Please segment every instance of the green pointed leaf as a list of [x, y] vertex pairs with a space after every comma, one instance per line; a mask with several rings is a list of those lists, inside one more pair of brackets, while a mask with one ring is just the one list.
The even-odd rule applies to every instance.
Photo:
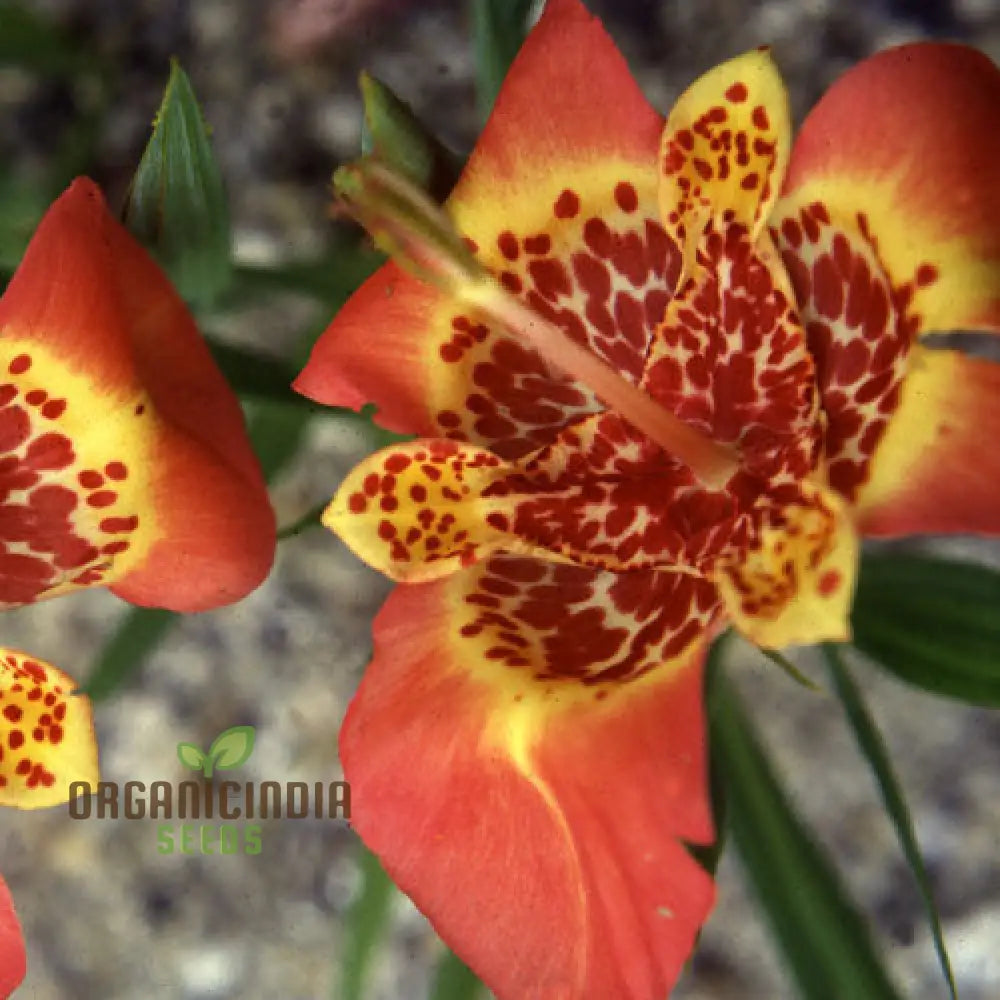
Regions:
[[206, 762], [206, 757], [202, 750], [196, 745], [191, 743], [182, 742], [177, 745], [177, 755], [182, 765], [186, 768], [200, 772]]
[[476, 79], [477, 103], [481, 117], [485, 121], [493, 107], [501, 85], [527, 34], [529, 17], [535, 0], [471, 0]]
[[823, 652], [836, 692], [842, 704], [861, 751], [873, 772], [887, 812], [891, 820], [922, 899], [942, 971], [953, 1000], [957, 1000], [957, 991], [937, 909], [907, 803], [891, 762], [889, 751], [854, 679], [835, 646], [825, 644]]
[[435, 138], [417, 118], [410, 107], [401, 100], [382, 82], [364, 71], [359, 78], [364, 110], [362, 134], [362, 153], [366, 156], [372, 155], [405, 175], [414, 183], [442, 200], [454, 185], [460, 171], [458, 160]]
[[396, 889], [375, 855], [359, 844], [360, 890], [351, 907], [346, 919], [344, 948], [341, 956], [339, 990], [333, 995], [341, 1000], [364, 1000], [372, 962], [377, 959], [378, 947], [385, 935], [391, 913], [391, 908]]
[[983, 566], [917, 554], [883, 553], [864, 555], [852, 617], [852, 644], [903, 680], [933, 692], [988, 707], [1000, 707], [1000, 572]]
[[852, 997], [868, 1000], [901, 1000], [877, 954], [864, 921], [849, 900], [831, 864], [792, 809], [737, 697], [720, 668], [722, 644], [716, 643], [709, 661], [708, 703], [712, 752], [717, 758], [727, 786], [728, 828], [763, 910], [804, 1000], [845, 1000]]
[[429, 1000], [475, 1000], [485, 996], [485, 988], [476, 975], [451, 951], [447, 951], [437, 963]]
[[221, 177], [209, 143], [208, 130], [187, 76], [175, 61], [172, 65], [162, 104], [154, 122], [153, 131], [132, 184], [124, 219], [130, 230], [154, 252], [187, 302], [200, 306], [211, 305], [226, 287], [231, 276], [230, 235], [228, 209]]
[[219, 734], [210, 746], [208, 757], [215, 770], [231, 770], [246, 762], [252, 754], [255, 741], [255, 730], [253, 726], [247, 725], [240, 725], [228, 729]]
[[164, 609], [135, 608], [127, 612], [117, 629], [106, 643], [81, 690], [95, 702], [105, 699], [125, 681], [145, 660], [159, 644], [169, 630], [181, 617]]

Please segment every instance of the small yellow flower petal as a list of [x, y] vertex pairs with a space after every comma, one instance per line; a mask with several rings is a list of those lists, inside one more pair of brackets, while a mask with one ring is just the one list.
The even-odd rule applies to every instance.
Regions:
[[778, 649], [788, 646], [830, 641], [846, 641], [850, 636], [849, 618], [858, 557], [858, 538], [841, 499], [831, 490], [804, 482], [800, 502], [783, 505], [773, 516], [773, 524], [763, 529], [755, 548], [718, 574], [717, 585], [725, 607], [736, 628], [760, 647]]
[[22, 652], [0, 648], [0, 804], [25, 809], [50, 807], [68, 801], [70, 785], [75, 781], [98, 782], [98, 764], [90, 701], [85, 696], [73, 694], [76, 685], [73, 679], [57, 669]]

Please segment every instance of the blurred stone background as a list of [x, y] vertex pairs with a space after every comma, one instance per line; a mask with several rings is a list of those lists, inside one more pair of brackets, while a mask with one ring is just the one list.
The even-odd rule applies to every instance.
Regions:
[[[32, 3], [118, 68], [114, 97], [96, 137], [88, 170], [119, 202], [140, 154], [174, 54], [181, 59], [204, 105], [231, 199], [237, 256], [248, 262], [275, 262], [317, 252], [330, 236], [328, 184], [332, 168], [358, 152], [360, 113], [355, 77], [364, 67], [387, 82], [457, 150], [469, 150], [477, 130], [467, 12], [460, 0], [36, 0]], [[19, 995], [36, 1000], [224, 1000], [315, 1000], [334, 996], [346, 912], [357, 886], [354, 834], [342, 823], [305, 820], [267, 823], [260, 856], [200, 857], [157, 853], [154, 824], [134, 821], [72, 822], [58, 809], [35, 814], [3, 810], [0, 867], [17, 900], [29, 944], [29, 975]], [[259, 743], [242, 779], [333, 780], [340, 776], [336, 745], [338, 724], [366, 661], [370, 620], [387, 589], [331, 536], [316, 529], [283, 544], [270, 582], [236, 608], [184, 619], [131, 684], [96, 710], [104, 778], [115, 781], [183, 778], [174, 750], [181, 739], [206, 746], [221, 729], [244, 722], [256, 726]], [[1000, 59], [1000, 1], [760, 0], [588, 0], [616, 38], [651, 100], [663, 110], [700, 71], [747, 48], [769, 42], [786, 75], [798, 119], [837, 74], [876, 49], [932, 34], [968, 41]], [[910, 796], [964, 1000], [995, 1000], [1000, 990], [1000, 718], [924, 695], [864, 667], [860, 673]], [[750, 656], [737, 674], [748, 704], [804, 815], [812, 822], [873, 922], [908, 998], [926, 1000], [945, 996], [918, 899], [874, 790], [831, 697], [804, 690]], [[794, 996], [732, 857], [720, 869], [720, 900], [689, 973], [674, 995], [682, 1000], [780, 1000]], [[0, 160], [25, 177], [53, 156], [52, 138], [87, 111], [94, 97], [85, 89], [0, 67]], [[108, 594], [91, 593], [5, 615], [3, 641], [58, 663], [82, 679], [125, 608]], [[328, 495], [369, 445], [357, 431], [328, 420], [313, 422], [306, 446], [273, 491], [280, 523], [287, 523]], [[421, 1000], [440, 946], [422, 917], [402, 898], [369, 995], [380, 1000]], [[231, 339], [286, 354], [304, 329], [327, 319], [312, 301], [287, 296], [212, 322]]]

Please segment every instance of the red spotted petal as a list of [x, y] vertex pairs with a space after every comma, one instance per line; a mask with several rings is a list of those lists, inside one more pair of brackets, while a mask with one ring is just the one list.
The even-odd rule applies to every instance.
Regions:
[[823, 447], [829, 482], [844, 497], [852, 502], [869, 475], [869, 462], [900, 399], [901, 384], [906, 374], [909, 353], [917, 335], [919, 319], [911, 307], [916, 286], [911, 282], [894, 286], [883, 268], [875, 238], [860, 227], [839, 228], [823, 204], [818, 202], [801, 207], [774, 222], [772, 233], [790, 277], [815, 368], [822, 408], [826, 415]]
[[856, 504], [860, 528], [867, 535], [896, 536], [914, 533], [1000, 533], [1000, 505], [997, 501], [997, 484], [1000, 480], [1000, 458], [992, 443], [1000, 433], [1000, 364], [945, 350], [928, 350], [917, 347], [911, 357], [910, 370], [902, 386], [901, 401], [871, 462], [871, 477], [860, 490]]
[[651, 349], [642, 386], [678, 416], [716, 440], [739, 445], [744, 472], [762, 482], [781, 473], [801, 477], [813, 467], [816, 457], [817, 409], [813, 364], [784, 273], [752, 243], [744, 226], [730, 225], [723, 234], [710, 229], [699, 244], [695, 274], [672, 300]]
[[247, 439], [239, 404], [215, 366], [189, 314], [155, 264], [110, 215], [93, 183], [78, 179], [46, 214], [0, 304], [0, 544], [0, 603], [23, 604], [87, 585], [108, 584], [129, 601], [197, 611], [238, 599], [262, 581], [274, 555], [274, 521], [260, 472]]
[[701, 611], [699, 601], [715, 597], [690, 578], [640, 572], [622, 578], [522, 559], [494, 558], [489, 564], [435, 583], [396, 589], [375, 623], [375, 656], [345, 721], [340, 742], [356, 828], [396, 880], [501, 1000], [539, 997], [663, 1000], [678, 975], [712, 903], [712, 881], [684, 850], [681, 840], [705, 843], [713, 836], [706, 798], [705, 741], [700, 668], [710, 611]]
[[14, 650], [0, 648], [0, 805], [29, 809], [49, 807], [68, 801], [71, 784], [79, 780], [95, 785], [98, 780], [98, 760], [89, 699], [72, 693], [77, 686], [72, 679], [51, 665]]
[[[457, 225], [506, 288], [593, 349], [634, 381], [638, 381], [649, 340], [679, 273], [679, 253], [658, 220], [656, 159], [662, 119], [646, 102], [610, 39], [577, 0], [550, 1], [507, 78], [493, 113], [447, 206]], [[430, 437], [452, 437], [488, 447], [504, 458], [515, 458], [549, 442], [567, 421], [600, 408], [590, 391], [549, 370], [534, 352], [483, 325], [441, 295], [388, 264], [355, 295], [321, 339], [295, 387], [320, 402], [353, 406], [375, 400], [385, 426]]]
[[783, 182], [791, 135], [787, 96], [783, 82], [767, 50], [758, 49], [716, 66], [692, 84], [672, 108], [663, 134], [660, 155], [662, 178], [659, 193], [661, 212], [669, 234], [684, 250], [684, 276], [692, 274], [697, 246], [708, 227], [723, 232], [731, 223], [739, 226], [756, 242]]
[[911, 287], [912, 297], [908, 311], [922, 331], [974, 328], [1000, 329], [1000, 187], [996, 165], [1000, 159], [1000, 73], [988, 58], [971, 48], [941, 43], [917, 43], [881, 52], [850, 70], [832, 87], [808, 117], [794, 144], [783, 197], [772, 221], [795, 220], [806, 207], [817, 204], [840, 232], [862, 234], [874, 249], [895, 288]]
[[516, 463], [503, 462], [489, 451], [447, 440], [421, 439], [382, 450], [352, 469], [322, 519], [362, 560], [398, 581], [420, 582], [438, 578], [479, 561], [500, 550], [615, 570], [680, 567], [703, 571], [734, 544], [749, 525], [743, 510], [752, 481], [741, 476], [740, 490], [708, 492], [699, 485], [690, 470], [660, 450], [615, 414], [596, 414], [567, 428], [553, 444]]
[[26, 957], [23, 937], [10, 892], [2, 877], [0, 877], [0, 997], [10, 997], [23, 980], [26, 973]]

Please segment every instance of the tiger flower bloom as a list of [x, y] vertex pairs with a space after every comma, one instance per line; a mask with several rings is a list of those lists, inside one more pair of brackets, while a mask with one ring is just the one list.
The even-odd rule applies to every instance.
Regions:
[[[193, 613], [230, 603], [254, 589], [268, 573], [274, 554], [275, 525], [263, 478], [247, 438], [240, 405], [216, 367], [188, 311], [156, 264], [111, 216], [96, 185], [80, 178], [49, 208], [0, 301], [0, 609], [7, 609], [101, 585], [131, 603]], [[23, 652], [0, 647], [0, 805], [34, 810], [66, 802], [73, 781], [98, 781], [98, 760], [90, 702], [64, 672]], [[6, 996], [21, 982], [25, 969], [23, 939], [7, 886], [0, 880], [0, 995]]]
[[[682, 95], [665, 121], [645, 101], [613, 43], [577, 0], [551, 0], [512, 68], [492, 115], [446, 208], [482, 268], [561, 339], [583, 347], [696, 435], [704, 447], [687, 462], [636, 429], [629, 402], [611, 406], [558, 346], [544, 357], [486, 311], [474, 311], [455, 283], [426, 284], [389, 262], [354, 295], [319, 342], [296, 387], [320, 403], [355, 406], [374, 400], [385, 427], [420, 437], [373, 454], [346, 478], [324, 520], [361, 558], [399, 582], [374, 623], [374, 655], [341, 730], [341, 750], [357, 831], [448, 942], [502, 1000], [663, 999], [676, 979], [713, 902], [713, 882], [684, 846], [712, 841], [701, 673], [708, 643], [728, 623], [764, 648], [847, 638], [860, 537], [929, 532], [997, 533], [997, 452], [977, 445], [1000, 431], [1000, 367], [919, 341], [928, 331], [1000, 328], [1000, 73], [982, 54], [956, 45], [915, 44], [879, 53], [844, 75], [814, 109], [792, 146], [785, 88], [766, 50], [754, 51], [710, 70]], [[727, 479], [715, 486], [700, 466], [720, 446], [735, 457]]]
[[[212, 359], [188, 311], [156, 264], [111, 216], [96, 185], [80, 178], [48, 209], [0, 301], [0, 611], [102, 585], [131, 603], [194, 612], [233, 602], [257, 586], [270, 569], [275, 545], [275, 521], [261, 473], [247, 438], [240, 406]], [[58, 669], [21, 652], [0, 647], [0, 805], [39, 809], [65, 802], [73, 780], [97, 780], [97, 762], [89, 699], [72, 694], [78, 685]]]

